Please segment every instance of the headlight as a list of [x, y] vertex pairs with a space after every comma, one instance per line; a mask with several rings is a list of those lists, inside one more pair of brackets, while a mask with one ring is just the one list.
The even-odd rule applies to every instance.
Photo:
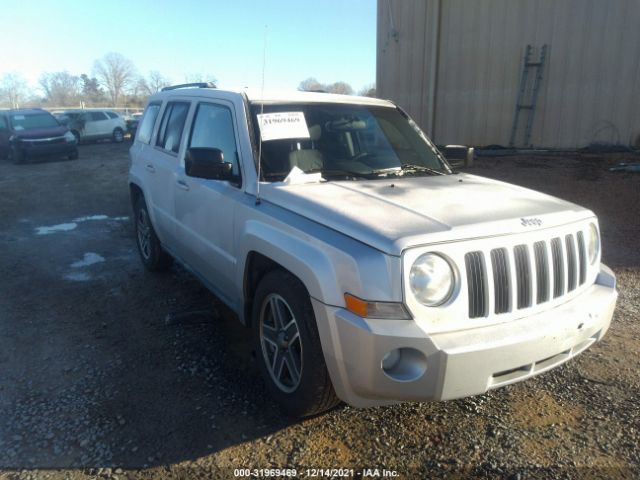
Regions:
[[432, 253], [426, 253], [417, 258], [410, 269], [409, 280], [411, 290], [418, 301], [427, 306], [437, 306], [446, 302], [451, 296], [454, 290], [455, 276], [452, 268], [448, 261], [439, 255]]
[[64, 135], [64, 137], [67, 142], [71, 142], [75, 141], [75, 137], [71, 131], [67, 131]]
[[599, 234], [596, 226], [593, 222], [589, 225], [588, 248], [588, 255], [590, 263], [594, 264], [598, 257], [600, 250], [600, 243]]

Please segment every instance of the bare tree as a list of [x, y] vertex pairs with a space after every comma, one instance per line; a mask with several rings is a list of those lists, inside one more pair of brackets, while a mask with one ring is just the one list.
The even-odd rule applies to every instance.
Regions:
[[18, 108], [21, 102], [27, 98], [28, 94], [27, 82], [21, 75], [16, 72], [10, 72], [4, 74], [0, 79], [0, 103], [4, 104], [12, 108]]
[[[163, 88], [168, 86], [172, 83], [158, 71], [154, 70], [149, 72], [148, 78], [146, 82], [147, 83], [149, 95], [159, 92]], [[213, 80], [209, 80], [215, 83], [215, 79], [212, 75]]]
[[373, 83], [363, 87], [358, 93], [358, 95], [363, 96], [372, 97], [376, 97], [377, 95], [376, 87], [375, 83]]
[[102, 85], [108, 93], [113, 106], [117, 107], [120, 100], [127, 89], [136, 78], [135, 67], [131, 61], [119, 53], [111, 52], [105, 55], [102, 59], [98, 60], [94, 63], [94, 68], [95, 74]]
[[41, 75], [39, 82], [45, 94], [45, 99], [48, 104], [55, 106], [70, 106], [79, 104], [82, 92], [82, 82], [80, 77], [72, 75], [66, 71], [60, 72], [46, 72]]
[[185, 75], [185, 83], [203, 83], [210, 82], [214, 84], [218, 81], [214, 75], [208, 73], [196, 72], [197, 73], [192, 73]]
[[346, 95], [353, 95], [353, 89], [347, 82], [339, 81], [325, 87], [325, 90], [329, 93], [341, 94]]
[[298, 87], [298, 90], [303, 91], [325, 91], [325, 86], [313, 77], [309, 77], [301, 82]]

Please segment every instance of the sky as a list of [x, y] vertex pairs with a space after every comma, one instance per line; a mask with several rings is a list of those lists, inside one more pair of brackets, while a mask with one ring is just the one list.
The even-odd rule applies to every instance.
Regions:
[[140, 75], [147, 76], [150, 70], [157, 70], [174, 83], [184, 83], [186, 75], [203, 74], [215, 76], [219, 87], [261, 87], [265, 30], [266, 25], [266, 58], [265, 89], [295, 89], [302, 80], [313, 76], [323, 83], [346, 81], [356, 90], [375, 82], [376, 18], [376, 0], [117, 0], [1, 0], [3, 46], [0, 50], [0, 74], [18, 72], [35, 88], [42, 72], [67, 71], [74, 75], [91, 74], [94, 62], [108, 52], [117, 52], [132, 60]]

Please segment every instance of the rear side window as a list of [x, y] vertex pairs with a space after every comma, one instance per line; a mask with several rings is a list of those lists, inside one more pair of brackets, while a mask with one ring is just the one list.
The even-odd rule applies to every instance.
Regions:
[[149, 144], [151, 139], [152, 132], [160, 109], [160, 103], [154, 103], [148, 105], [146, 109], [141, 123], [138, 129], [137, 136], [137, 140], [144, 143]]
[[111, 118], [111, 119], [115, 119], [119, 116], [116, 113], [112, 112], [106, 112], [107, 116]]
[[106, 120], [105, 114], [102, 112], [90, 112], [89, 115], [90, 120], [93, 121], [99, 121]]
[[180, 144], [185, 122], [190, 104], [186, 102], [169, 102], [164, 112], [157, 143], [157, 145], [168, 151], [176, 153], [179, 151]]

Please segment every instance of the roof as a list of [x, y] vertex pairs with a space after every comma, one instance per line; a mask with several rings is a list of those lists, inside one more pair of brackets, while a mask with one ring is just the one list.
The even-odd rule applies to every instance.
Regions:
[[46, 112], [46, 111], [40, 108], [19, 108], [17, 109], [12, 109], [2, 110], [2, 113], [19, 114], [30, 114]]
[[394, 106], [392, 102], [375, 98], [349, 95], [342, 95], [329, 93], [311, 92], [293, 90], [285, 91], [270, 90], [263, 93], [257, 89], [245, 89], [244, 91], [250, 101], [260, 103], [261, 101], [268, 102], [301, 102], [299, 103], [314, 102], [345, 103], [371, 105], [390, 106]]
[[311, 92], [292, 90], [266, 90], [263, 92], [259, 89], [242, 88], [238, 89], [229, 89], [207, 88], [188, 87], [160, 92], [153, 95], [162, 98], [168, 95], [199, 96], [203, 96], [203, 92], [213, 92], [223, 94], [245, 94], [250, 102], [281, 103], [279, 102], [294, 103], [341, 103], [350, 104], [373, 105], [392, 107], [396, 106], [391, 101], [374, 98], [349, 95], [343, 95], [327, 93]]

